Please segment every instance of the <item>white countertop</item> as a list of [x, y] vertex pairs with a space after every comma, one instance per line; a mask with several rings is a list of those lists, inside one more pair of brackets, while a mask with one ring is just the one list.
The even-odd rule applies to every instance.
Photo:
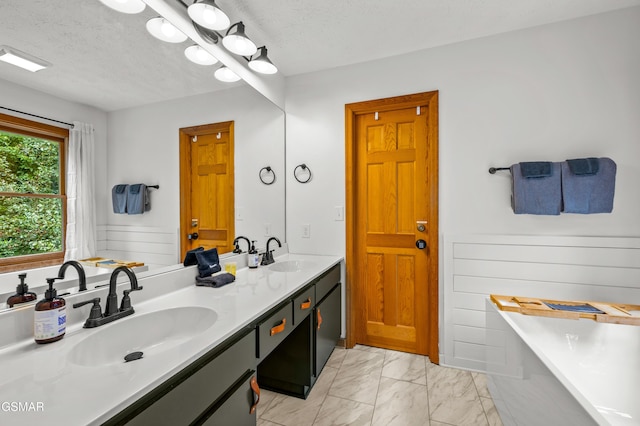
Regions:
[[530, 316], [497, 310], [498, 312], [573, 396], [598, 423], [604, 425], [640, 425], [640, 326], [599, 323], [588, 319], [575, 320]]
[[[336, 256], [299, 255], [289, 254], [276, 258], [276, 263], [286, 260], [302, 260], [310, 262], [310, 266], [298, 272], [276, 272], [262, 266], [255, 270], [239, 269], [235, 282], [220, 288], [196, 287], [192, 282], [185, 282], [185, 288], [144, 302], [136, 302], [136, 293], [131, 293], [134, 315], [94, 329], [82, 329], [82, 323], [70, 325], [63, 340], [39, 346], [32, 339], [15, 344], [0, 351], [1, 368], [0, 381], [0, 423], [4, 426], [42, 423], [48, 425], [99, 424], [107, 420], [175, 374], [281, 302], [342, 259]], [[69, 360], [69, 352], [85, 338], [120, 322], [154, 311], [183, 306], [197, 306], [213, 309], [219, 316], [213, 325], [195, 338], [167, 350], [134, 362], [116, 364], [100, 367], [77, 365]], [[39, 412], [11, 411], [8, 402], [33, 403], [36, 408], [43, 407]]]

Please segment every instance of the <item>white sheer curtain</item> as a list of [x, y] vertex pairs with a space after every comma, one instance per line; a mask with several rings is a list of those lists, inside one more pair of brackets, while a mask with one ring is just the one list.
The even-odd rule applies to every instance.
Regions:
[[93, 125], [79, 122], [73, 122], [74, 126], [70, 131], [69, 143], [67, 157], [66, 180], [67, 208], [67, 220], [65, 260], [80, 259], [96, 256], [96, 229], [94, 187], [94, 144]]

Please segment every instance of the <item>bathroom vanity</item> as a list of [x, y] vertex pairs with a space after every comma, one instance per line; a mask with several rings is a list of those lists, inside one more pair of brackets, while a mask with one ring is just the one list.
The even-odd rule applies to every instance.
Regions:
[[[340, 256], [287, 255], [277, 257], [275, 264], [254, 269], [240, 268], [235, 282], [220, 288], [198, 287], [194, 286], [195, 266], [139, 280], [144, 290], [131, 296], [135, 314], [107, 325], [93, 329], [81, 328], [90, 308], [68, 309], [68, 333], [61, 341], [47, 345], [37, 345], [30, 339], [6, 346], [0, 352], [0, 359], [7, 372], [0, 380], [0, 401], [41, 402], [42, 411], [0, 412], [0, 422], [4, 425], [34, 423], [46, 419], [47, 424], [227, 424], [256, 425], [255, 407], [259, 402], [259, 386], [305, 398], [312, 387], [340, 336], [341, 289]], [[144, 352], [141, 359], [124, 363], [123, 356], [133, 351]], [[79, 295], [67, 305], [80, 301]], [[118, 287], [119, 296], [125, 286]]]

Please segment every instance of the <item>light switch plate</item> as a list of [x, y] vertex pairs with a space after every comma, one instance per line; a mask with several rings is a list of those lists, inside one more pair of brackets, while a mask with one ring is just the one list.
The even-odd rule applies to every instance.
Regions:
[[266, 237], [271, 236], [271, 224], [269, 223], [264, 223], [264, 236]]
[[334, 220], [337, 221], [344, 221], [344, 207], [342, 206], [335, 206], [334, 209]]

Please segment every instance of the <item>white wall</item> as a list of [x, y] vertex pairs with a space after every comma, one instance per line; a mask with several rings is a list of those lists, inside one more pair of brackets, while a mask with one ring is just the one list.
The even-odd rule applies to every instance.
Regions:
[[[179, 227], [180, 210], [179, 175], [179, 128], [233, 120], [235, 143], [235, 208], [242, 211], [244, 218], [240, 221], [236, 220], [236, 233], [258, 240], [258, 245], [263, 245], [266, 240], [263, 223], [271, 223], [271, 234], [280, 237], [284, 237], [284, 113], [249, 87], [239, 87], [214, 93], [183, 98], [112, 112], [108, 116], [109, 131], [107, 165], [107, 187], [109, 192], [114, 185], [121, 183], [160, 184], [160, 189], [151, 191], [151, 210], [142, 215], [131, 215], [114, 214], [109, 201], [107, 220], [108, 225], [124, 225], [136, 227]], [[269, 164], [279, 177], [273, 185], [265, 186], [258, 180], [258, 170]], [[176, 252], [176, 262], [180, 258]]]
[[[286, 100], [287, 122], [287, 240], [292, 252], [345, 255], [345, 223], [333, 220], [333, 207], [345, 204], [344, 104], [432, 90], [439, 90], [440, 235], [469, 234], [620, 236], [640, 236], [640, 193], [637, 189], [640, 174], [640, 6], [614, 12], [493, 36], [371, 62], [288, 78]], [[558, 161], [587, 156], [609, 156], [617, 162], [618, 168], [613, 214], [544, 216], [514, 215], [510, 207], [510, 177], [507, 171], [491, 176], [487, 171], [490, 166], [508, 166], [515, 162], [542, 160]], [[291, 168], [302, 162], [308, 164], [315, 174], [311, 184], [300, 185], [290, 177]], [[440, 243], [440, 306], [448, 282], [444, 282], [443, 247]], [[311, 226], [311, 238], [301, 238], [301, 226], [306, 223]]]
[[[440, 116], [440, 233], [562, 234], [573, 235], [640, 235], [640, 193], [636, 188], [640, 173], [640, 7], [474, 40], [387, 59], [288, 78], [287, 84], [287, 161], [289, 169], [305, 161], [315, 173], [311, 184], [300, 185], [288, 175], [288, 241], [294, 251], [344, 254], [344, 222], [333, 222], [332, 206], [344, 204], [344, 104], [439, 89]], [[492, 176], [486, 172], [490, 166], [507, 166], [520, 161], [549, 160], [557, 161], [584, 156], [609, 156], [617, 162], [618, 168], [614, 213], [601, 215], [564, 215], [557, 217], [514, 215], [510, 207], [510, 178], [507, 171]], [[311, 239], [301, 239], [300, 225], [311, 223]]]
[[[96, 164], [95, 169], [96, 200], [97, 208], [96, 220], [98, 224], [105, 223], [106, 219], [105, 211], [106, 205], [106, 175], [107, 167], [106, 162], [100, 160], [106, 158], [107, 124], [107, 113], [90, 106], [72, 102], [18, 85], [0, 79], [0, 105], [9, 108], [69, 123], [76, 121], [93, 124], [94, 128]], [[51, 125], [57, 125], [51, 122], [17, 114], [0, 109], [0, 113], [14, 115], [34, 121], [38, 121]]]

